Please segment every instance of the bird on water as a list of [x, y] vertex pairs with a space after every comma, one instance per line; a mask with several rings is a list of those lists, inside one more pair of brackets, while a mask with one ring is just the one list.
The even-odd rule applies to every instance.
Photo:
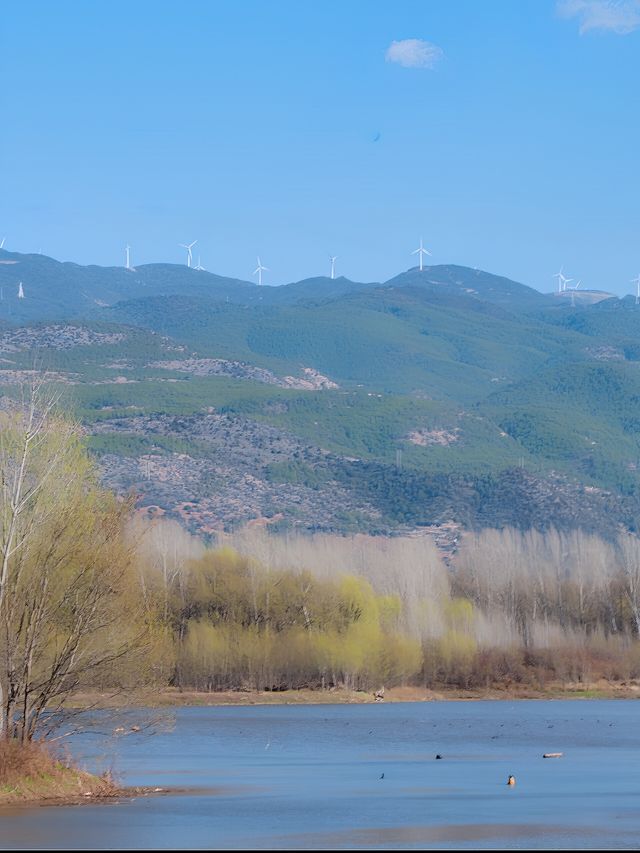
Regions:
[[511, 773], [508, 777], [507, 784], [509, 786], [515, 786], [516, 782], [515, 778]]

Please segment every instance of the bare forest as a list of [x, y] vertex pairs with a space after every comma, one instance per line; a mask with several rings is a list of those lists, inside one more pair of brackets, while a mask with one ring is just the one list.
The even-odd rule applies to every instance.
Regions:
[[209, 550], [171, 521], [145, 527], [139, 536], [147, 587], [165, 602], [163, 611], [176, 662], [171, 679], [178, 687], [197, 690], [323, 688], [334, 686], [368, 690], [384, 685], [411, 683], [436, 688], [507, 688], [520, 685], [543, 689], [550, 684], [588, 684], [599, 679], [622, 681], [640, 677], [640, 543], [636, 537], [624, 533], [611, 543], [582, 532], [491, 530], [466, 535], [453, 561], [446, 565], [430, 537], [273, 536], [261, 530], [242, 531]]

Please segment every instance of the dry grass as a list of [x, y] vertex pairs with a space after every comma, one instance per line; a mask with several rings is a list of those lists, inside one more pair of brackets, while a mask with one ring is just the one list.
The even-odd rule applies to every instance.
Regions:
[[14, 784], [25, 777], [35, 777], [39, 775], [54, 772], [56, 763], [46, 748], [40, 744], [34, 742], [23, 744], [15, 740], [0, 741], [0, 786], [9, 786]]
[[38, 742], [24, 743], [14, 740], [0, 741], [0, 805], [39, 801], [56, 801], [72, 802], [91, 798], [116, 796], [120, 791], [109, 777], [97, 777], [74, 768], [55, 758], [44, 744]]

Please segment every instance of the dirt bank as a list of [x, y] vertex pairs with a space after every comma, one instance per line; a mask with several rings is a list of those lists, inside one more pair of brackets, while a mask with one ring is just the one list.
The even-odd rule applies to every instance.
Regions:
[[[78, 693], [71, 697], [68, 703], [69, 707], [113, 707], [136, 706], [157, 707], [182, 706], [261, 705], [362, 704], [375, 702], [374, 693], [341, 689], [315, 690], [310, 689], [275, 691], [226, 691], [214, 692], [182, 691], [174, 688], [134, 697], [93, 693]], [[413, 686], [387, 688], [384, 693], [384, 702], [404, 702], [484, 700], [599, 698], [640, 698], [640, 683], [635, 681], [623, 682], [599, 681], [587, 684], [583, 683], [549, 684], [543, 690], [521, 685], [498, 686], [481, 689], [440, 688], [436, 690]]]

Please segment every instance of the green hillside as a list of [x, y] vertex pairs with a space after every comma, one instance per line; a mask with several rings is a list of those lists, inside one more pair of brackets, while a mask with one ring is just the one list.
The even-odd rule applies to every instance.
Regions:
[[107, 313], [114, 319], [160, 331], [208, 356], [242, 358], [278, 369], [296, 370], [309, 364], [341, 383], [365, 386], [389, 392], [425, 395], [439, 399], [475, 400], [495, 389], [495, 384], [509, 382], [543, 366], [549, 360], [570, 354], [575, 359], [587, 358], [583, 337], [568, 329], [555, 328], [536, 318], [512, 313], [475, 297], [454, 296], [446, 298], [414, 285], [373, 287], [332, 298], [279, 306], [242, 306], [216, 303], [205, 298], [159, 297], [120, 303]]
[[[523, 285], [482, 271], [452, 265], [412, 269], [381, 285], [318, 277], [272, 289], [171, 265], [147, 265], [135, 271], [63, 264], [43, 256], [0, 253], [0, 279], [6, 297], [0, 306], [0, 387], [14, 397], [35, 363], [46, 368], [63, 387], [65, 403], [86, 423], [89, 443], [105, 465], [105, 478], [116, 489], [144, 492], [144, 500], [179, 514], [183, 501], [197, 508], [189, 524], [230, 525], [261, 515], [278, 517], [278, 524], [337, 530], [389, 530], [424, 524], [519, 524], [583, 526], [608, 532], [618, 524], [633, 528], [639, 515], [640, 309], [632, 298], [572, 306]], [[25, 299], [10, 294], [17, 280], [24, 281]], [[151, 457], [159, 468], [156, 481], [148, 472]]]

